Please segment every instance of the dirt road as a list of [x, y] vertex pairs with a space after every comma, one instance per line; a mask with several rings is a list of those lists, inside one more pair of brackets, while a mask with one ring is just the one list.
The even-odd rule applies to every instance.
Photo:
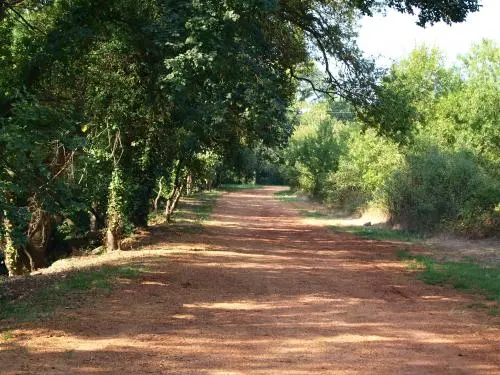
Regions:
[[[61, 309], [49, 322], [28, 324], [12, 332], [13, 338], [0, 345], [0, 374], [6, 374], [252, 374], [500, 374], [500, 320], [466, 307], [471, 297], [450, 289], [426, 285], [414, 278], [394, 256], [395, 246], [387, 243], [364, 240], [304, 224], [291, 207], [272, 198], [276, 187], [225, 194], [219, 201], [206, 230], [183, 233], [154, 231], [148, 245], [153, 251], [142, 259], [152, 270], [140, 279], [118, 287], [111, 295], [83, 308], [72, 310]], [[167, 253], [161, 251], [167, 247], [174, 250]]]

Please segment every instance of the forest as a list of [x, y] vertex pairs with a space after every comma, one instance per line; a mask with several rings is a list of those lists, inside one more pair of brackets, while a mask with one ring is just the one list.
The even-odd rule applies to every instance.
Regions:
[[0, 7], [0, 217], [1, 252], [9, 275], [21, 275], [36, 270], [65, 255], [78, 243], [102, 244], [109, 252], [120, 248], [120, 240], [138, 228], [146, 227], [151, 216], [161, 210], [168, 222], [181, 197], [199, 189], [210, 189], [223, 182], [250, 181], [284, 183], [330, 205], [353, 211], [375, 204], [387, 210], [394, 224], [419, 233], [447, 229], [478, 238], [499, 234], [500, 212], [499, 46], [488, 40], [474, 46], [457, 66], [448, 67], [438, 51], [422, 47], [385, 72], [361, 53], [355, 42], [358, 18], [389, 9], [418, 15], [418, 25], [463, 22], [469, 13], [479, 11], [479, 1], [465, 0], [449, 2], [422, 0], [133, 0], [1, 0]]

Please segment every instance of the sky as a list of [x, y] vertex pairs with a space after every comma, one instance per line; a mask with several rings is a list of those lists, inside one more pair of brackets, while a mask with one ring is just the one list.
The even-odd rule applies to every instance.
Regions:
[[369, 56], [376, 58], [378, 65], [387, 67], [393, 62], [405, 57], [417, 46], [423, 44], [433, 47], [437, 47], [442, 50], [450, 63], [454, 62], [457, 55], [466, 53], [470, 49], [471, 45], [480, 41], [484, 38], [492, 39], [500, 44], [500, 0], [481, 0], [482, 8], [479, 12], [470, 14], [464, 22], [450, 26], [444, 23], [440, 23], [433, 26], [428, 26], [424, 29], [415, 24], [417, 17], [390, 10], [385, 16], [379, 15], [372, 17], [365, 17], [361, 20], [358, 43], [360, 48]]

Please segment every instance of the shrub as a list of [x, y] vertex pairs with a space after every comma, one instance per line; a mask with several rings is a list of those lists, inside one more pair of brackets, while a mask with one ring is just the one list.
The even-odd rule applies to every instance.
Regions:
[[500, 192], [500, 185], [481, 168], [475, 159], [466, 152], [449, 152], [441, 151], [435, 148], [428, 149], [408, 154], [403, 168], [392, 175], [385, 188], [386, 202], [392, 222], [410, 231], [427, 233], [442, 229], [449, 229], [461, 231], [471, 236], [485, 236], [498, 229], [498, 214], [495, 210], [499, 202]]
[[383, 203], [384, 184], [403, 161], [403, 157], [398, 150], [398, 146], [393, 142], [385, 138], [379, 137], [374, 130], [368, 130], [362, 134], [357, 129], [351, 133], [347, 146], [347, 151], [340, 156], [338, 170], [330, 174], [327, 199], [330, 204], [336, 204], [349, 211], [353, 211], [370, 203]]
[[329, 119], [320, 119], [318, 122], [306, 123], [300, 126], [293, 135], [284, 156], [286, 163], [284, 173], [288, 181], [292, 188], [300, 190], [320, 200], [324, 198], [329, 174], [337, 170], [339, 158], [345, 147], [343, 124]]

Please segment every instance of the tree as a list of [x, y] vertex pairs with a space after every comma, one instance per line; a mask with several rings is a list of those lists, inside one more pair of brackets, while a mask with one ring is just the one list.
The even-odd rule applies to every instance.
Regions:
[[381, 84], [376, 88], [377, 99], [363, 111], [361, 117], [367, 125], [376, 129], [379, 134], [388, 136], [402, 144], [410, 142], [418, 132], [431, 126], [436, 116], [436, 106], [439, 101], [446, 97], [460, 85], [460, 77], [452, 70], [445, 67], [443, 57], [439, 50], [421, 46], [413, 51], [409, 57], [392, 66], [387, 75], [383, 77]]
[[[445, 146], [456, 150], [465, 149], [471, 150], [482, 161], [484, 166], [499, 177], [500, 173], [500, 120], [498, 110], [500, 106], [500, 89], [498, 83], [498, 78], [500, 74], [500, 47], [492, 41], [484, 40], [471, 48], [470, 52], [461, 57], [461, 64], [457, 67], [463, 82], [460, 87], [444, 100], [438, 104], [437, 114], [439, 125], [434, 133], [441, 132], [441, 138], [446, 140]], [[438, 138], [439, 134], [434, 134], [434, 138]]]

